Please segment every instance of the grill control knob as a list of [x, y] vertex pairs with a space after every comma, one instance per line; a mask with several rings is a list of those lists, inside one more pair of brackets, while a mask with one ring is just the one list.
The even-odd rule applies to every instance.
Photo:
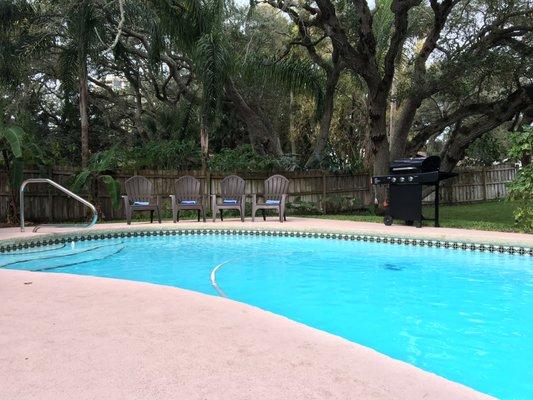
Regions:
[[400, 179], [400, 182], [404, 182], [405, 180], [404, 176], [403, 178], [402, 176]]
[[396, 182], [396, 178], [394, 177], [393, 176], [391, 180], [393, 183]]
[[409, 176], [408, 179], [409, 182], [412, 182], [413, 181], [413, 177], [411, 176]]

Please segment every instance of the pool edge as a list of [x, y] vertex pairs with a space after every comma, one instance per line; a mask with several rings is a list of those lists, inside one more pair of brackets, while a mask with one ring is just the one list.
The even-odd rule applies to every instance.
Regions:
[[260, 227], [253, 229], [242, 227], [231, 228], [223, 227], [196, 228], [186, 227], [159, 227], [155, 226], [143, 227], [131, 227], [107, 229], [102, 226], [86, 231], [78, 230], [70, 232], [46, 233], [33, 237], [0, 239], [0, 254], [18, 250], [68, 242], [86, 241], [118, 238], [152, 236], [208, 235], [216, 234], [221, 235], [248, 235], [271, 236], [306, 237], [369, 242], [426, 247], [446, 248], [456, 250], [502, 253], [533, 256], [533, 248], [528, 246], [495, 244], [491, 241], [483, 243], [465, 240], [460, 241], [451, 239], [442, 240], [429, 237], [408, 237], [404, 235], [384, 234], [378, 235], [337, 230], [296, 229], [281, 227], [277, 229]]

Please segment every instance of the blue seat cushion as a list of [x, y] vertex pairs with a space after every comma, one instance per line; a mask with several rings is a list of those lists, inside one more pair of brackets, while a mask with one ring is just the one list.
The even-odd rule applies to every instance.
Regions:
[[265, 201], [265, 204], [270, 205], [278, 205], [280, 204], [280, 200], [274, 200], [270, 199]]
[[233, 199], [223, 199], [223, 204], [237, 204], [237, 200]]
[[197, 201], [193, 200], [184, 200], [180, 201], [180, 204], [183, 205], [196, 205], [197, 203]]
[[147, 206], [151, 203], [147, 201], [136, 201], [132, 203], [134, 204], [133, 205], [143, 206]]

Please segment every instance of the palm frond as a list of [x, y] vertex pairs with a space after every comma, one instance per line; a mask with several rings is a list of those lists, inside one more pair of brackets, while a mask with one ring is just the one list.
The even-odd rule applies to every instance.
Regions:
[[119, 182], [109, 175], [100, 176], [101, 181], [105, 184], [107, 191], [111, 199], [112, 204], [113, 208], [118, 209], [120, 205], [120, 201], [121, 197], [120, 192], [120, 186]]
[[10, 186], [13, 188], [18, 188], [22, 184], [23, 178], [24, 161], [20, 158], [16, 158], [12, 160], [10, 168]]
[[210, 33], [204, 35], [198, 40], [194, 57], [196, 61], [197, 73], [202, 83], [204, 113], [209, 119], [213, 118], [218, 109], [220, 100], [223, 95], [224, 85], [229, 76], [232, 66], [230, 54], [222, 35], [216, 32]]
[[394, 18], [394, 14], [391, 9], [391, 6], [394, 0], [376, 0], [376, 10], [374, 14], [372, 25], [373, 32], [376, 40], [376, 57], [380, 68], [382, 68], [385, 57], [387, 51], [392, 29]]
[[21, 127], [10, 125], [12, 126], [6, 126], [2, 124], [0, 127], [0, 140], [3, 139], [8, 143], [11, 152], [16, 159], [22, 157], [22, 138], [24, 133]]
[[73, 182], [71, 185], [71, 190], [78, 193], [86, 186], [91, 175], [91, 170], [87, 169], [85, 169], [78, 173], [75, 177]]
[[78, 50], [74, 47], [70, 46], [63, 49], [62, 50], [59, 56], [59, 72], [62, 83], [66, 92], [71, 92], [75, 91], [76, 84], [77, 80], [77, 75], [79, 63]]
[[319, 118], [323, 112], [324, 93], [323, 91], [325, 79], [323, 72], [310, 61], [301, 59], [296, 57], [288, 57], [281, 60], [276, 60], [266, 57], [256, 56], [249, 56], [244, 60], [240, 64], [244, 80], [250, 84], [255, 85], [264, 85], [276, 88], [280, 88], [294, 93], [314, 96], [316, 109], [315, 117]]

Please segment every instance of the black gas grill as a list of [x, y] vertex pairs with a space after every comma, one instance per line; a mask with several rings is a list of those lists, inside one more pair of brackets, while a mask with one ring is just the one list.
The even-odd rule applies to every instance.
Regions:
[[[391, 225], [394, 219], [402, 219], [408, 225], [422, 226], [422, 220], [434, 220], [437, 228], [439, 225], [439, 187], [440, 181], [457, 176], [457, 174], [439, 171], [441, 158], [437, 156], [431, 156], [426, 158], [422, 157], [399, 159], [390, 164], [390, 175], [384, 176], [374, 176], [372, 179], [373, 184], [378, 185], [389, 184], [388, 209], [388, 214], [384, 218], [385, 225]], [[422, 214], [422, 185], [435, 185], [434, 218], [425, 218]]]

